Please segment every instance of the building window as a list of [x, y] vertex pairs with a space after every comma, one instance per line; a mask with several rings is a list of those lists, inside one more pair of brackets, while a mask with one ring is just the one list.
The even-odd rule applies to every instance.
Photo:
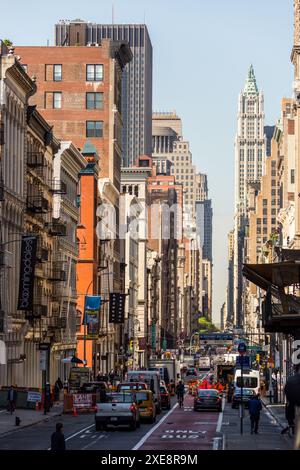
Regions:
[[293, 169], [291, 169], [291, 184], [294, 184], [295, 182], [295, 170]]
[[266, 225], [268, 224], [266, 223], [268, 223], [266, 218], [263, 219], [263, 224]]
[[276, 218], [272, 218], [271, 220], [271, 224], [274, 225], [276, 225]]
[[62, 79], [62, 65], [60, 64], [56, 64], [54, 65], [53, 66], [53, 81], [61, 81]]
[[276, 196], [276, 189], [272, 189], [271, 191], [271, 195], [274, 196]]
[[103, 137], [103, 121], [87, 121], [86, 124], [86, 137]]
[[87, 93], [86, 94], [86, 108], [89, 109], [103, 109], [103, 93], [95, 92], [89, 92]]
[[277, 212], [275, 208], [272, 208], [271, 211], [271, 215], [276, 215], [276, 211]]
[[267, 199], [263, 199], [263, 204], [265, 207], [268, 203]]
[[103, 65], [101, 64], [90, 64], [86, 66], [86, 80], [89, 81], [103, 81]]
[[261, 218], [257, 218], [257, 225], [261, 225]]
[[264, 208], [263, 211], [263, 215], [267, 215], [268, 210], [266, 209], [268, 208]]
[[54, 92], [53, 95], [53, 108], [56, 109], [60, 109], [62, 106], [62, 93], [60, 92]]

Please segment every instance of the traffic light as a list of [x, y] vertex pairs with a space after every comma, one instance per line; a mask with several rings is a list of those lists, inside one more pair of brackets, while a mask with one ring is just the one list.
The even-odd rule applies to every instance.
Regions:
[[256, 362], [259, 363], [260, 361], [260, 354], [256, 354]]
[[132, 352], [133, 349], [134, 341], [132, 340], [130, 340], [129, 344], [129, 348]]

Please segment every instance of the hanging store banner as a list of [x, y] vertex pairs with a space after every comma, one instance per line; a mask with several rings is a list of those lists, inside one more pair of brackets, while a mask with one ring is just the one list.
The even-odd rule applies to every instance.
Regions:
[[109, 310], [109, 323], [113, 323], [118, 324], [124, 323], [125, 305], [125, 294], [115, 293], [111, 293], [110, 295]]
[[18, 303], [17, 310], [32, 311], [33, 309], [34, 276], [35, 266], [36, 262], [37, 240], [37, 236], [22, 236], [21, 255], [20, 275], [19, 282], [19, 288]]
[[85, 302], [84, 317], [83, 324], [87, 326], [87, 330], [86, 339], [97, 339], [99, 335], [100, 321], [101, 296], [85, 296]]

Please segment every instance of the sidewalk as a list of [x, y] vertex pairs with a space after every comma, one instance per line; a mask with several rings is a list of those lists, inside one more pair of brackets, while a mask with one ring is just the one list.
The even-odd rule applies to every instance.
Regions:
[[287, 426], [287, 422], [285, 416], [285, 405], [280, 403], [277, 404], [271, 403], [268, 397], [261, 397], [261, 400], [263, 404], [269, 413], [270, 413], [277, 423], [281, 428], [285, 428]]
[[[53, 405], [50, 412], [45, 415], [43, 411], [30, 410], [24, 409], [17, 409], [12, 415], [5, 410], [1, 409], [0, 412], [0, 436], [2, 436], [36, 424], [43, 421], [46, 421], [62, 414], [63, 410], [63, 404], [59, 404], [57, 405]], [[16, 417], [19, 417], [21, 421], [19, 426], [15, 426], [15, 421]]]
[[[247, 409], [245, 411], [243, 423], [243, 435], [240, 431], [240, 423], [239, 410], [231, 408], [230, 404], [226, 404], [224, 412], [223, 421], [221, 431], [223, 435], [224, 443], [224, 448], [227, 450], [291, 450], [293, 447], [293, 440], [287, 436], [281, 434], [282, 427], [279, 423], [279, 416], [282, 415], [282, 405], [272, 405], [264, 406], [261, 415], [259, 426], [259, 432], [257, 435], [250, 432], [250, 420], [249, 413]], [[271, 414], [269, 406], [275, 406], [278, 417], [278, 420]]]

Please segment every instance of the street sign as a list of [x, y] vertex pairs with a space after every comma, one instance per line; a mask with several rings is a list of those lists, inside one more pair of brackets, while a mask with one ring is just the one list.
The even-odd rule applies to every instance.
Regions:
[[250, 368], [250, 356], [245, 356], [241, 355], [236, 357], [236, 366], [243, 366], [245, 368]]
[[238, 348], [238, 352], [241, 354], [245, 354], [247, 349], [247, 347], [245, 343], [241, 342], [240, 344], [239, 342]]
[[203, 341], [205, 340], [208, 341], [233, 341], [233, 335], [231, 334], [213, 333], [205, 333], [199, 335], [199, 339]]
[[40, 370], [42, 371], [46, 371], [47, 369], [47, 350], [40, 350]]

